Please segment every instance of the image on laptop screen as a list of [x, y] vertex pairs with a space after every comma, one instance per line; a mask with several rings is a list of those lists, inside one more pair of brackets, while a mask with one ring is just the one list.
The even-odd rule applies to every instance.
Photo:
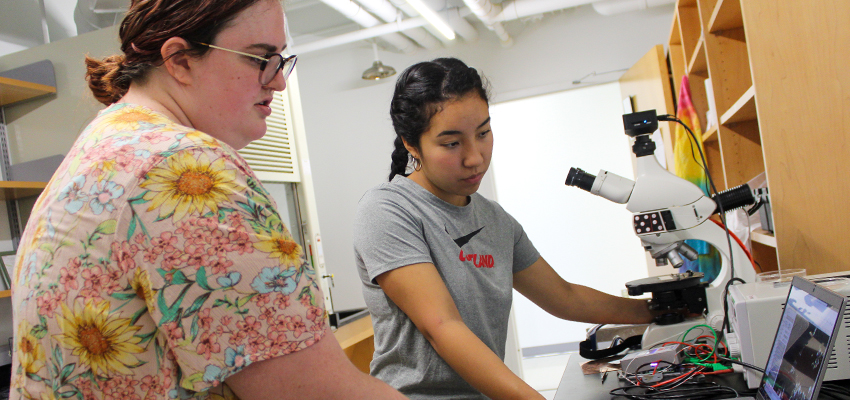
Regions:
[[813, 398], [825, 368], [823, 364], [827, 362], [831, 348], [831, 338], [839, 321], [840, 303], [838, 309], [795, 285], [792, 285], [777, 333], [759, 390], [759, 398], [778, 400], [809, 400]]

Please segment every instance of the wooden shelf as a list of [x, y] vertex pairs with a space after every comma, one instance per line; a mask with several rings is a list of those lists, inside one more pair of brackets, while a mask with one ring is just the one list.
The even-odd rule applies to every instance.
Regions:
[[700, 76], [704, 78], [708, 78], [708, 68], [707, 61], [704, 49], [704, 41], [701, 37], [697, 44], [692, 57], [689, 63], [688, 72], [692, 74]]
[[680, 45], [682, 44], [680, 31], [679, 26], [678, 18], [674, 14], [674, 18], [671, 30], [669, 41], [669, 45]]
[[717, 141], [717, 133], [718, 129], [716, 125], [714, 126], [713, 126], [706, 132], [702, 135], [703, 142], [713, 141]]
[[685, 58], [688, 62], [692, 58], [698, 43], [702, 35], [698, 9], [695, 1], [690, 3], [686, 2], [680, 2], [678, 9], [679, 28], [681, 35], [681, 41], [683, 46]]
[[21, 101], [27, 100], [47, 94], [56, 93], [56, 88], [54, 87], [15, 79], [0, 77], [0, 107], [6, 106]]
[[708, 31], [711, 33], [729, 29], [743, 28], [743, 19], [741, 10], [739, 0], [718, 0], [708, 24]]
[[4, 298], [11, 297], [11, 290], [3, 290], [5, 291], [0, 291], [0, 298]]
[[762, 229], [758, 229], [753, 231], [751, 237], [753, 241], [772, 247], [776, 248], [776, 239], [774, 235], [768, 231]]
[[755, 103], [755, 89], [752, 85], [720, 118], [720, 123], [725, 125], [748, 121], [753, 121], [757, 119], [757, 113]]
[[0, 181], [0, 200], [4, 201], [20, 199], [39, 195], [48, 184], [45, 182], [31, 182], [9, 181]]

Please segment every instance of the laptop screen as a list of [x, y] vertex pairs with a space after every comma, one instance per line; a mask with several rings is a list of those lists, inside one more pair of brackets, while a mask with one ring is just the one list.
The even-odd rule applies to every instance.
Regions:
[[819, 379], [822, 378], [831, 348], [831, 337], [839, 320], [840, 302], [837, 307], [796, 286], [792, 285], [765, 370], [759, 390], [759, 398], [775, 400], [812, 400], [819, 388]]

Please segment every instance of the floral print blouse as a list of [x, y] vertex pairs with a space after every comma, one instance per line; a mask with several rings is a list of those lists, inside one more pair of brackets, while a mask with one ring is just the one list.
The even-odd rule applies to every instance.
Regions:
[[147, 108], [129, 104], [115, 104], [102, 111], [83, 132], [36, 203], [18, 249], [13, 298], [15, 338], [11, 398], [60, 399], [111, 399], [236, 398], [222, 381], [252, 363], [302, 350], [321, 339], [327, 326], [323, 300], [314, 271], [282, 222], [275, 204], [245, 161], [232, 148], [204, 133], [177, 124]]

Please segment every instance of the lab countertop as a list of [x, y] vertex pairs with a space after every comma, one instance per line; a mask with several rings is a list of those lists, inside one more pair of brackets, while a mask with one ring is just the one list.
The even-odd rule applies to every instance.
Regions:
[[[620, 396], [611, 396], [608, 392], [620, 386], [616, 371], [609, 372], [603, 382], [600, 374], [584, 375], [580, 365], [588, 360], [575, 353], [570, 356], [557, 390], [553, 400], [596, 400], [627, 399]], [[741, 374], [725, 374], [716, 376], [723, 382], [717, 382], [726, 386], [730, 386], [739, 390], [745, 390], [746, 385]]]

